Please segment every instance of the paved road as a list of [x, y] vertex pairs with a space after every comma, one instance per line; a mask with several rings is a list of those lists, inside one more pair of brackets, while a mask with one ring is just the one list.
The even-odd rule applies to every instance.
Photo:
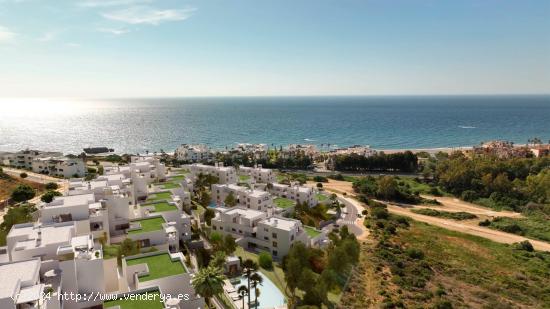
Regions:
[[346, 225], [350, 231], [356, 235], [358, 239], [365, 239], [369, 233], [363, 223], [363, 219], [358, 217], [358, 214], [360, 214], [364, 208], [361, 203], [351, 198], [344, 196], [340, 194], [337, 194], [339, 202], [345, 205], [346, 210], [342, 213], [343, 217], [337, 220], [337, 224], [342, 225]]
[[5, 167], [4, 166], [3, 171], [7, 174], [8, 174], [12, 176], [19, 177], [20, 174], [24, 172], [28, 175], [25, 179], [29, 181], [45, 184], [49, 182], [53, 182], [60, 183], [66, 182], [66, 180], [61, 179], [53, 177], [46, 175], [35, 173], [25, 170], [18, 169]]

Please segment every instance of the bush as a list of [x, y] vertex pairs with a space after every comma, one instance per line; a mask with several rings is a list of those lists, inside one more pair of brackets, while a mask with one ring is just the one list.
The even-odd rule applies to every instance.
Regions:
[[28, 174], [24, 172], [23, 172], [21, 173], [20, 174], [20, 178], [27, 178], [28, 176]]
[[58, 189], [58, 184], [53, 182], [50, 182], [45, 185], [45, 189], [50, 190], [54, 190]]
[[388, 219], [389, 217], [389, 213], [386, 208], [377, 207], [372, 210], [372, 216], [378, 219]]
[[406, 252], [407, 254], [410, 258], [419, 260], [424, 258], [424, 254], [421, 250], [413, 248], [408, 248]]
[[269, 270], [271, 270], [273, 267], [272, 257], [269, 253], [265, 252], [261, 252], [259, 255], [258, 260], [259, 265], [263, 268]]
[[320, 182], [319, 181], [316, 185], [317, 188], [323, 188], [323, 184]]
[[529, 241], [525, 240], [525, 241], [520, 242], [516, 244], [516, 248], [520, 250], [529, 251], [527, 252], [532, 252], [534, 251], [534, 247], [532, 245]]
[[490, 220], [486, 219], [483, 221], [479, 222], [479, 224], [477, 225], [482, 226], [490, 226], [491, 223]]
[[313, 179], [313, 181], [318, 182], [324, 182], [324, 183], [328, 182], [328, 179], [326, 177], [322, 176], [314, 176]]
[[467, 190], [461, 193], [461, 199], [465, 201], [471, 202], [479, 198], [478, 194], [475, 191], [471, 190]]
[[331, 174], [333, 175], [329, 175], [328, 178], [336, 180], [344, 180], [344, 178], [342, 174]]
[[55, 196], [60, 196], [62, 195], [60, 192], [51, 190], [41, 196], [41, 198], [40, 198], [42, 202], [48, 203], [52, 202]]
[[35, 195], [35, 190], [31, 187], [29, 185], [23, 184], [15, 188], [12, 192], [11, 197], [13, 201], [17, 202], [21, 202], [26, 201], [33, 198]]

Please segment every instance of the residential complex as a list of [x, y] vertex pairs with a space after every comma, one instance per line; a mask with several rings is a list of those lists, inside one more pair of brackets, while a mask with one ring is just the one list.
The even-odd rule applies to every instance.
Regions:
[[278, 197], [283, 198], [289, 199], [296, 202], [301, 203], [305, 203], [311, 207], [315, 207], [318, 203], [317, 196], [316, 198], [317, 192], [313, 188], [299, 185], [298, 183], [292, 183], [288, 185], [279, 183], [274, 183], [269, 186], [267, 186], [267, 190], [272, 194]]
[[225, 184], [232, 184], [237, 182], [237, 176], [236, 171], [234, 167], [227, 167], [222, 164], [224, 163], [215, 163], [215, 165], [213, 166], [201, 164], [193, 164], [185, 166], [190, 170], [192, 179], [196, 179], [199, 174], [210, 175], [214, 176], [218, 178], [218, 183]]
[[239, 180], [247, 181], [249, 177], [254, 183], [270, 183], [275, 182], [275, 175], [272, 169], [263, 168], [260, 164], [253, 167], [249, 167], [241, 166], [238, 168]]
[[211, 162], [214, 158], [214, 153], [205, 145], [199, 145], [183, 144], [177, 148], [175, 152], [175, 156], [177, 160], [189, 162]]
[[0, 154], [0, 163], [11, 167], [33, 171], [33, 172], [52, 176], [65, 178], [80, 177], [84, 177], [86, 173], [86, 167], [83, 160], [81, 158], [74, 156], [63, 156], [63, 154], [59, 152], [48, 152], [36, 150], [24, 150], [14, 153], [5, 152]]

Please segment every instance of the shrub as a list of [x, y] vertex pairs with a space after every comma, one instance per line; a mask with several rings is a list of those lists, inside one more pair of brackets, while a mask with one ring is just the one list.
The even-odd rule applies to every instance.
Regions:
[[322, 188], [323, 186], [324, 185], [320, 182], [319, 181], [316, 185], [317, 188]]
[[516, 244], [516, 248], [520, 250], [528, 251], [529, 252], [533, 252], [534, 250], [534, 248], [531, 243], [527, 240], [520, 242]]
[[41, 198], [40, 198], [42, 202], [48, 203], [52, 202], [55, 196], [60, 196], [62, 195], [60, 192], [51, 190], [41, 196]]
[[477, 225], [482, 226], [488, 226], [492, 223], [487, 219], [483, 220], [485, 221], [478, 222], [480, 223]]
[[372, 214], [375, 218], [380, 219], [388, 219], [389, 215], [389, 213], [386, 208], [377, 207], [372, 210]]
[[54, 190], [58, 189], [58, 184], [54, 182], [50, 182], [46, 184], [45, 187], [48, 190]]
[[261, 252], [259, 255], [258, 260], [259, 264], [262, 268], [267, 269], [269, 270], [273, 268], [272, 256], [269, 253], [265, 252]]
[[20, 178], [27, 178], [28, 176], [28, 174], [24, 172], [23, 172], [21, 173], [20, 174]]
[[328, 178], [336, 180], [344, 180], [344, 178], [342, 174], [331, 174], [333, 175], [329, 175]]
[[413, 248], [408, 248], [406, 252], [407, 254], [410, 258], [419, 260], [424, 258], [424, 254], [421, 250]]
[[461, 199], [465, 201], [471, 202], [477, 199], [478, 198], [478, 194], [475, 191], [471, 190], [467, 190], [461, 193]]
[[23, 184], [15, 188], [12, 192], [11, 197], [13, 201], [17, 202], [21, 202], [26, 201], [33, 198], [35, 195], [35, 190], [31, 187], [29, 185]]
[[322, 176], [314, 176], [313, 179], [313, 181], [318, 182], [326, 182], [324, 183], [328, 182], [328, 179], [326, 177]]

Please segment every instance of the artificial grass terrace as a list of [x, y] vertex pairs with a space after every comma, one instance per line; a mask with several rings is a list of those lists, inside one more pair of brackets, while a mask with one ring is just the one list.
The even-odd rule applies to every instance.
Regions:
[[287, 198], [278, 197], [273, 200], [273, 201], [277, 207], [284, 209], [291, 207], [295, 205], [295, 203], [294, 201]]
[[179, 274], [185, 273], [185, 269], [182, 264], [179, 260], [173, 261], [168, 253], [160, 254], [132, 259], [127, 259], [126, 262], [128, 266], [146, 263], [149, 270], [149, 274], [145, 275], [139, 276], [139, 281], [142, 282], [148, 281]]
[[158, 201], [162, 200], [171, 199], [172, 194], [169, 192], [160, 192], [151, 194], [147, 197], [147, 201]]
[[179, 175], [175, 176], [170, 176], [168, 177], [168, 181], [181, 181], [185, 179], [186, 178], [185, 175]]
[[[105, 302], [104, 305], [105, 308], [113, 308], [119, 305], [121, 309], [163, 309], [164, 306], [158, 290], [145, 293], [136, 294], [136, 297], [132, 298], [129, 296], [120, 296], [120, 299]], [[148, 295], [141, 297], [140, 296], [145, 294], [149, 294]]]
[[309, 237], [313, 238], [321, 234], [321, 232], [316, 229], [312, 227], [306, 226], [304, 226], [304, 229], [306, 233]]
[[248, 181], [250, 178], [250, 176], [246, 175], [239, 175], [239, 180], [242, 182]]
[[165, 221], [162, 217], [156, 217], [152, 218], [144, 219], [133, 221], [134, 222], [139, 222], [141, 225], [141, 229], [133, 230], [128, 231], [128, 234], [137, 234], [154, 231], [162, 230], [163, 228], [162, 224], [166, 222]]
[[164, 201], [161, 202], [149, 204], [145, 204], [142, 206], [153, 206], [154, 208], [154, 212], [160, 212], [177, 210], [177, 207], [174, 205]]
[[323, 202], [327, 200], [329, 198], [326, 195], [319, 193], [315, 195], [317, 196], [316, 197], [319, 202]]
[[171, 182], [167, 182], [165, 183], [160, 183], [159, 186], [164, 189], [172, 189], [180, 187], [181, 186], [177, 183]]

